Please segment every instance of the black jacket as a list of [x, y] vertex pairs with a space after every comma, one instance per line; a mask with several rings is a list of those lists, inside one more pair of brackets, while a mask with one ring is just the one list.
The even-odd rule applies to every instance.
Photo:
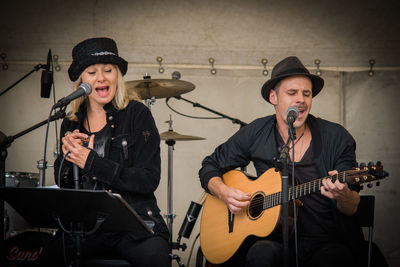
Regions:
[[[153, 221], [155, 225], [153, 230], [164, 237], [168, 238], [168, 230], [159, 210], [154, 193], [159, 184], [160, 178], [160, 137], [153, 118], [149, 109], [141, 103], [133, 100], [124, 110], [118, 110], [110, 103], [104, 106], [107, 122], [106, 127], [110, 127], [111, 137], [105, 144], [105, 153], [104, 158], [99, 157], [95, 151], [90, 152], [83, 170], [79, 174], [88, 176], [102, 183], [106, 189], [110, 189], [114, 193], [120, 194], [137, 212], [144, 220]], [[83, 122], [86, 116], [86, 105], [82, 104], [77, 115], [78, 121], [64, 119], [61, 126], [60, 136], [64, 136], [67, 131], [72, 131], [76, 129], [83, 131]], [[60, 181], [62, 187], [73, 188], [72, 164], [65, 160], [62, 167]], [[60, 164], [63, 154], [55, 160], [55, 179], [57, 184]], [[136, 236], [138, 239], [149, 235], [143, 232], [143, 236]]]
[[[258, 119], [246, 126], [242, 128], [224, 143], [216, 148], [213, 154], [205, 158], [202, 163], [202, 167], [199, 172], [201, 182], [204, 189], [208, 190], [207, 186], [209, 179], [215, 176], [220, 176], [224, 173], [237, 167], [246, 166], [252, 161], [259, 176], [270, 168], [274, 167], [273, 157], [279, 157], [276, 143], [275, 132], [276, 122], [275, 115]], [[355, 149], [356, 145], [352, 136], [340, 125], [309, 115], [307, 122], [311, 130], [314, 145], [313, 148], [314, 161], [318, 168], [321, 177], [325, 177], [327, 172], [335, 169], [339, 172], [350, 169], [357, 164], [355, 154]]]

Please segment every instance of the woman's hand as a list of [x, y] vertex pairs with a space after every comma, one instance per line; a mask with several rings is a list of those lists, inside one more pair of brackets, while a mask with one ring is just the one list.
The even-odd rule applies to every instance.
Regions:
[[87, 159], [91, 149], [84, 147], [83, 143], [85, 139], [89, 139], [88, 147], [93, 149], [94, 143], [94, 135], [88, 136], [87, 134], [81, 133], [76, 129], [71, 133], [67, 133], [62, 139], [62, 144], [63, 142], [62, 149], [65, 156], [66, 154], [66, 160], [70, 162], [75, 164], [82, 169], [84, 168]]

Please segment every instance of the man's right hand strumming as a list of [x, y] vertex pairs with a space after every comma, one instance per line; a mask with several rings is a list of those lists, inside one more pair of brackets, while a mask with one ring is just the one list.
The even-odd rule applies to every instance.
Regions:
[[243, 208], [247, 207], [250, 203], [251, 193], [245, 193], [238, 189], [230, 187], [224, 184], [221, 177], [215, 176], [209, 180], [208, 187], [209, 191], [215, 196], [225, 202], [230, 211], [234, 214], [240, 213]]

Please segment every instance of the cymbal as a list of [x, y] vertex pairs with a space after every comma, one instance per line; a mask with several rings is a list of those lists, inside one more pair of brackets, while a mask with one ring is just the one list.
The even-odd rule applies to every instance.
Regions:
[[162, 140], [171, 140], [182, 141], [201, 140], [205, 140], [205, 138], [194, 136], [186, 135], [182, 135], [176, 132], [172, 131], [166, 131], [160, 134], [161, 141]]
[[[195, 85], [189, 82], [181, 80], [173, 79], [142, 79], [144, 80], [127, 81], [126, 84], [128, 91], [131, 90], [136, 91], [141, 99], [147, 99], [152, 97], [159, 98], [164, 98], [176, 96], [192, 91], [195, 87]], [[149, 95], [147, 95], [147, 88], [149, 88]]]

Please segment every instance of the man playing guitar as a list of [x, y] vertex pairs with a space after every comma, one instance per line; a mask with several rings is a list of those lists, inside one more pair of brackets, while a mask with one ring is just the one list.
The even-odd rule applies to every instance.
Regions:
[[[310, 115], [312, 100], [323, 88], [324, 82], [321, 77], [311, 74], [297, 57], [288, 57], [277, 64], [272, 71], [271, 79], [264, 84], [261, 91], [263, 98], [274, 106], [276, 114], [256, 120], [240, 130], [227, 141], [216, 148], [214, 152], [203, 160], [199, 174], [202, 186], [208, 192], [226, 204], [231, 214], [242, 214], [250, 203], [253, 192], [246, 192], [225, 183], [222, 174], [239, 167], [244, 167], [252, 161], [259, 176], [275, 166], [274, 158], [279, 156], [278, 148], [289, 140], [288, 132], [287, 111], [289, 107], [296, 107], [300, 112], [294, 123], [297, 138], [294, 147], [294, 159], [296, 178], [300, 184], [322, 177], [351, 169], [357, 165], [355, 153], [356, 144], [352, 136], [340, 125]], [[352, 252], [351, 241], [360, 238], [359, 231], [353, 231], [355, 225], [352, 216], [356, 212], [360, 199], [358, 186], [350, 186], [337, 180], [325, 178], [321, 182], [318, 192], [300, 198], [303, 204], [298, 215], [299, 258], [300, 266], [356, 266], [356, 260]], [[267, 237], [251, 243], [250, 247], [243, 248], [225, 263], [224, 266], [282, 266], [282, 242], [271, 237]], [[290, 147], [290, 157], [292, 157], [292, 147]], [[292, 249], [290, 255], [295, 256]]]

